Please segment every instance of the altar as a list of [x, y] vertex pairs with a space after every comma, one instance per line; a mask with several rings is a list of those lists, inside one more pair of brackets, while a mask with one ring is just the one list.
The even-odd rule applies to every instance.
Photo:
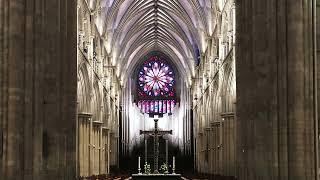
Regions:
[[147, 179], [154, 180], [181, 180], [181, 174], [132, 174], [132, 179], [135, 180], [149, 180]]
[[[166, 134], [172, 134], [172, 130], [167, 131], [163, 131], [158, 129], [158, 119], [154, 119], [155, 125], [155, 127], [153, 131], [144, 131], [140, 130], [140, 135], [144, 134], [146, 135], [150, 135], [154, 137], [154, 170], [152, 174], [151, 171], [150, 164], [145, 160], [148, 158], [145, 158], [144, 171], [144, 173], [141, 172], [141, 166], [140, 161], [141, 159], [139, 155], [138, 160], [138, 173], [136, 174], [132, 174], [132, 179], [135, 180], [164, 180], [162, 179], [169, 180], [180, 180], [181, 178], [181, 174], [176, 174], [175, 171], [175, 158], [173, 155], [172, 168], [172, 173], [169, 173], [168, 156], [168, 143], [166, 140], [166, 161], [163, 165], [162, 164], [160, 169], [158, 168], [159, 148], [159, 144], [158, 140], [159, 136], [162, 136]], [[147, 147], [145, 147], [145, 157], [147, 153], [147, 151], [146, 153]], [[159, 173], [159, 169], [160, 171], [162, 173]]]

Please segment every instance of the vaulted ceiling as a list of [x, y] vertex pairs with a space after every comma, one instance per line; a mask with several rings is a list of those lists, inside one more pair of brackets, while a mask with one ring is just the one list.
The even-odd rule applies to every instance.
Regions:
[[207, 36], [212, 33], [213, 25], [212, 9], [211, 0], [102, 0], [100, 1], [90, 1], [91, 7], [100, 8], [100, 14], [96, 20], [97, 27], [105, 40], [105, 45], [112, 59], [113, 64], [117, 66], [117, 70], [121, 78], [128, 77], [134, 66], [139, 60], [143, 56], [153, 51], [160, 51], [169, 56], [176, 65], [183, 77], [191, 78], [194, 73], [195, 61], [199, 52], [205, 52]]

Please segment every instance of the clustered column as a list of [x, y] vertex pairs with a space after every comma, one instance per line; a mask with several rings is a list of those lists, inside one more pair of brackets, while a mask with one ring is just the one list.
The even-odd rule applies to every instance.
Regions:
[[1, 1], [0, 6], [0, 130], [1, 141], [0, 150], [0, 177], [7, 180], [26, 179], [76, 179], [76, 97], [77, 91], [76, 32], [76, 1], [41, 1], [31, 0], [25, 1], [11, 0], [9, 1]]
[[237, 175], [239, 179], [254, 180], [258, 179], [262, 180], [277, 179], [285, 180], [316, 179], [318, 168], [316, 143], [318, 136], [316, 99], [317, 95], [316, 77], [315, 45], [314, 47], [315, 36], [314, 29], [315, 1], [294, 0], [272, 1], [243, 0], [236, 3], [237, 20], [237, 47], [236, 51], [237, 87]]

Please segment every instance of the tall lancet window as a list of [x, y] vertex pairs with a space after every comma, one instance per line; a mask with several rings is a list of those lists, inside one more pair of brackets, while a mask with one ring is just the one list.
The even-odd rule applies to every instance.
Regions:
[[170, 66], [165, 60], [158, 56], [153, 56], [146, 60], [143, 64], [138, 73], [138, 106], [141, 112], [151, 114], [159, 114], [172, 113], [173, 108], [174, 108], [176, 103], [175, 96], [175, 79], [173, 70]]

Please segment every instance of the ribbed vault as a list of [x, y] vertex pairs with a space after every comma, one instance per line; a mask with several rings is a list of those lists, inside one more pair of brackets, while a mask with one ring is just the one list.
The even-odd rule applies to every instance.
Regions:
[[154, 51], [160, 51], [166, 54], [173, 60], [183, 77], [191, 78], [194, 71], [194, 64], [200, 53], [205, 51], [206, 37], [210, 34], [209, 30], [212, 29], [210, 21], [211, 17], [211, 5], [210, 1], [202, 0], [106, 0], [92, 6], [103, 7], [98, 20], [100, 19], [100, 33], [104, 36], [106, 49], [110, 55], [112, 63], [117, 66], [117, 72], [123, 81], [128, 76], [132, 68], [144, 54]]

